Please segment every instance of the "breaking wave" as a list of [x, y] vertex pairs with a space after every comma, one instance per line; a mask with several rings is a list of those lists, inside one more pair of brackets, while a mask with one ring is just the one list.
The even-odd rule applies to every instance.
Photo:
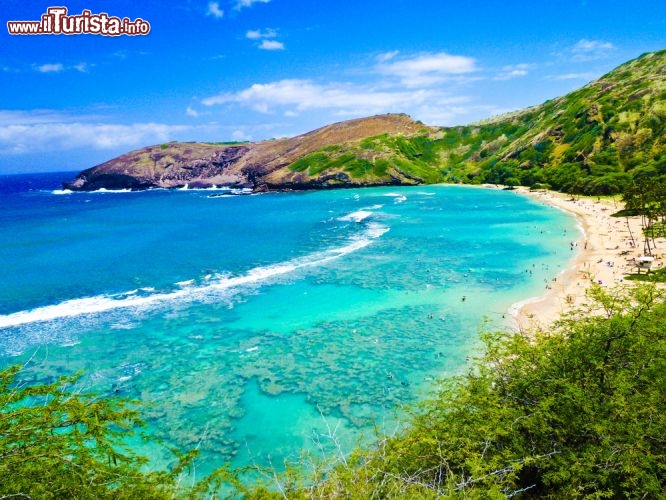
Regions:
[[349, 238], [344, 245], [331, 248], [279, 263], [254, 268], [241, 275], [210, 274], [199, 280], [189, 280], [176, 283], [173, 290], [159, 291], [149, 287], [128, 291], [123, 293], [71, 299], [54, 304], [4, 315], [0, 315], [0, 328], [8, 328], [40, 322], [46, 322], [68, 318], [98, 314], [119, 309], [130, 309], [142, 310], [171, 302], [203, 301], [211, 297], [219, 297], [228, 291], [239, 291], [248, 286], [258, 286], [302, 269], [320, 266], [365, 248], [388, 231], [389, 227], [370, 221], [362, 232]]

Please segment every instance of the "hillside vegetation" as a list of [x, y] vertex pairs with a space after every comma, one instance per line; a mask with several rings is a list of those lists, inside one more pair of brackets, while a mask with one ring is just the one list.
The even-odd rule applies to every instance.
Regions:
[[439, 129], [409, 136], [385, 134], [369, 137], [355, 143], [321, 149], [289, 165], [291, 172], [306, 172], [311, 176], [343, 172], [353, 179], [390, 183], [397, 172], [417, 183], [447, 182], [481, 184], [486, 183], [533, 186], [544, 184], [561, 191], [588, 194], [607, 194], [621, 192], [633, 179], [666, 175], [666, 50], [645, 55], [619, 67], [603, 77], [568, 95], [529, 109], [473, 125]]
[[171, 143], [139, 149], [83, 172], [65, 187], [76, 190], [92, 190], [102, 188], [133, 188], [227, 185], [249, 187], [257, 191], [435, 183], [493, 183], [510, 185], [545, 186], [570, 193], [605, 194], [621, 192], [635, 180], [666, 175], [666, 50], [647, 54], [620, 66], [601, 78], [567, 95], [527, 109], [470, 125], [445, 128], [428, 127], [402, 114], [381, 115], [333, 124], [297, 137], [252, 143]]

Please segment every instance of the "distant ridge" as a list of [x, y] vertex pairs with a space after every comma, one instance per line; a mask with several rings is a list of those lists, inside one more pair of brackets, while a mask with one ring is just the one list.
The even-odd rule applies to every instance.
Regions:
[[381, 185], [405, 185], [444, 182], [480, 184], [491, 183], [551, 187], [562, 191], [595, 194], [616, 193], [637, 177], [666, 175], [666, 50], [640, 56], [568, 95], [531, 107], [466, 126], [443, 128], [426, 126], [403, 114], [380, 115], [332, 124], [297, 137], [252, 143], [169, 143], [139, 149], [82, 172], [64, 187], [72, 190], [174, 188], [188, 185], [192, 187], [226, 186], [250, 188], [255, 191], [326, 188]]
[[[215, 185], [256, 188], [266, 186], [264, 179], [275, 172], [316, 151], [334, 146], [355, 143], [366, 137], [384, 133], [409, 136], [430, 131], [430, 128], [416, 122], [405, 114], [386, 114], [332, 124], [296, 137], [251, 143], [184, 143], [176, 142], [146, 147], [123, 155], [80, 173], [73, 182], [66, 183], [65, 187], [72, 190], [121, 189], [144, 189], [154, 187], [170, 188], [181, 187], [185, 185], [203, 187]], [[312, 180], [305, 175], [294, 175], [285, 180], [295, 186], [314, 187]]]

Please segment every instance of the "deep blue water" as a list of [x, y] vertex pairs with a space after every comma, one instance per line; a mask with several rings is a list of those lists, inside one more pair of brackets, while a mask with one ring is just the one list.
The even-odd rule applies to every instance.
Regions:
[[[302, 448], [331, 450], [328, 428], [335, 428], [345, 450], [373, 435], [373, 426], [390, 433], [394, 428], [396, 406], [422, 398], [440, 378], [460, 371], [478, 344], [478, 331], [486, 317], [498, 328], [506, 326], [503, 317], [512, 303], [537, 295], [571, 258], [568, 242], [579, 237], [572, 217], [512, 192], [457, 186], [429, 186], [215, 197], [211, 191], [177, 191], [62, 193], [59, 183], [73, 174], [0, 176], [0, 367], [32, 359], [26, 372], [39, 381], [83, 370], [82, 387], [106, 394], [120, 394], [152, 403], [143, 410], [151, 431], [170, 445], [201, 448], [200, 470], [207, 471], [230, 460], [236, 465], [275, 463], [297, 455]], [[144, 448], [158, 465], [162, 461], [162, 449]]]

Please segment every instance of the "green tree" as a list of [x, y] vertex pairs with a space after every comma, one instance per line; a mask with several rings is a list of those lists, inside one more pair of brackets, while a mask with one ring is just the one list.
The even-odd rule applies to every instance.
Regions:
[[144, 468], [148, 460], [131, 451], [124, 443], [124, 439], [135, 432], [143, 424], [130, 401], [118, 398], [101, 398], [76, 391], [74, 384], [78, 377], [63, 377], [53, 383], [41, 384], [30, 384], [18, 379], [22, 372], [20, 366], [14, 366], [0, 371], [0, 498], [69, 498], [86, 499], [121, 498], [162, 499], [188, 493], [178, 488], [178, 479], [193, 455], [181, 456], [177, 466], [171, 471], [149, 471]]

